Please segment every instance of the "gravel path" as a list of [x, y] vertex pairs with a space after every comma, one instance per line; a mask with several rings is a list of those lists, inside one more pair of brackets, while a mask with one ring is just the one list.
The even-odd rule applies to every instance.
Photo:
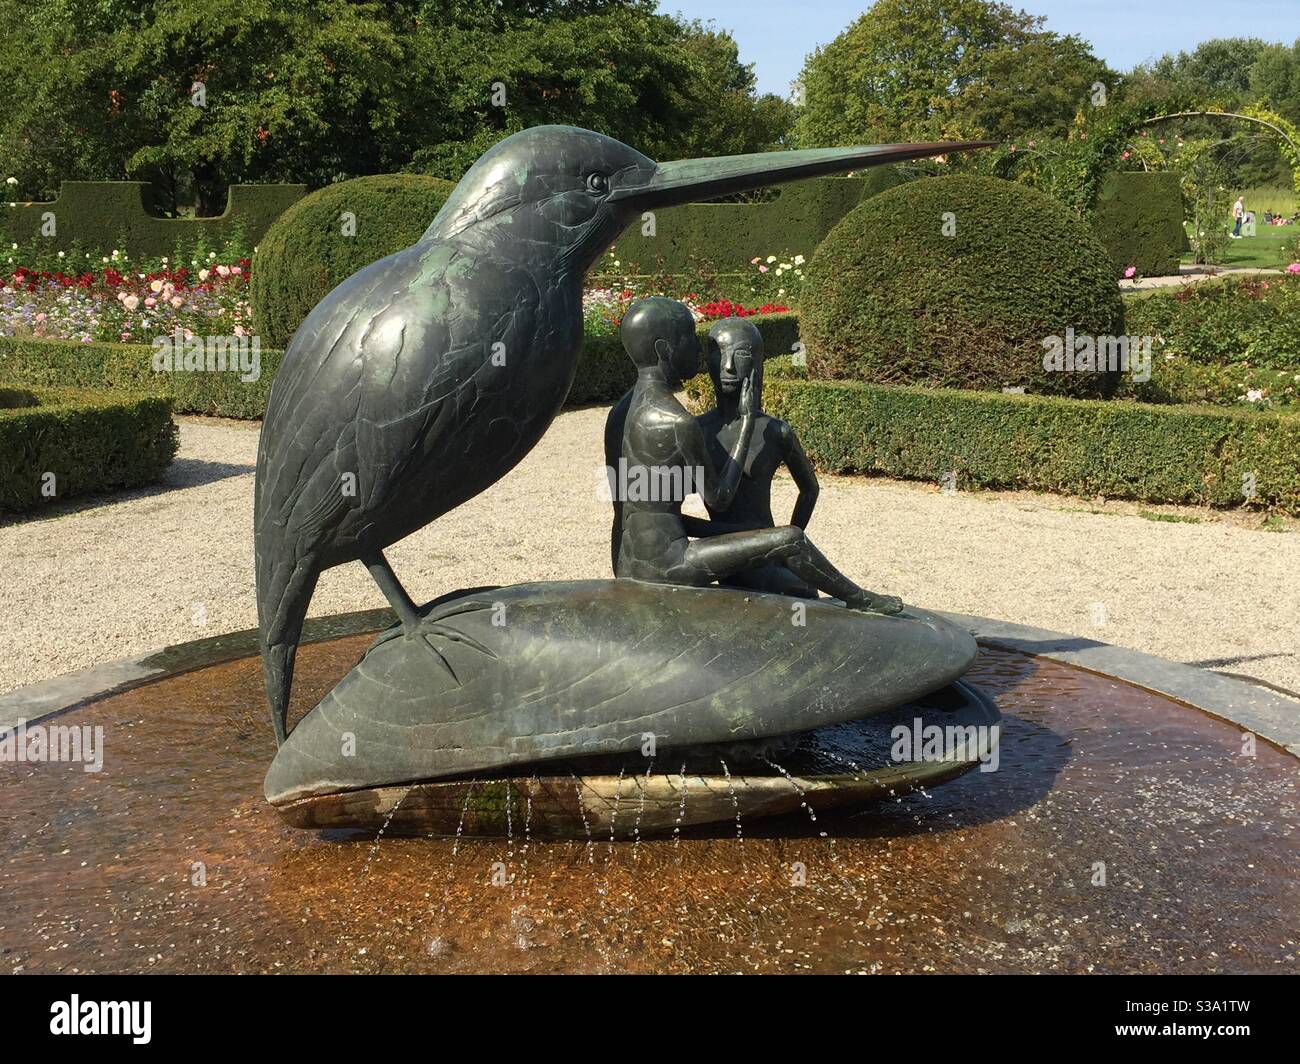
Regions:
[[[1255, 677], [1300, 692], [1300, 534], [1260, 531], [1258, 518], [1159, 508], [1180, 523], [1142, 518], [1139, 507], [1015, 493], [944, 495], [934, 486], [877, 479], [826, 478], [809, 534], [839, 566], [866, 585], [932, 608], [991, 616], [1115, 643], [1180, 661]], [[173, 643], [255, 626], [251, 523], [257, 424], [181, 418], [181, 449], [165, 486], [96, 504], [71, 505], [0, 529], [4, 576], [0, 592], [0, 691]], [[564, 412], [526, 462], [488, 492], [389, 550], [389, 557], [413, 596], [422, 601], [459, 586], [608, 576], [608, 506], [597, 498], [604, 409]], [[327, 571], [312, 603], [313, 615], [383, 606], [384, 600], [359, 564]], [[787, 513], [795, 493], [788, 478], [776, 484], [778, 513]]]
[[1266, 276], [1283, 275], [1283, 270], [1270, 268], [1239, 267], [1229, 268], [1194, 265], [1181, 265], [1179, 274], [1139, 278], [1132, 280], [1123, 280], [1119, 282], [1122, 291], [1155, 289], [1185, 286], [1214, 278], [1234, 275], [1247, 276]]

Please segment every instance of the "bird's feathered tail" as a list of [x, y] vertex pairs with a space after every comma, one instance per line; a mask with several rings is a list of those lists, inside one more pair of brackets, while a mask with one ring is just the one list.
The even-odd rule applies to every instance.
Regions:
[[277, 744], [283, 744], [287, 735], [287, 718], [295, 658], [309, 604], [319, 576], [318, 566], [306, 559], [272, 561], [269, 551], [257, 561], [256, 584], [261, 648], [265, 682]]

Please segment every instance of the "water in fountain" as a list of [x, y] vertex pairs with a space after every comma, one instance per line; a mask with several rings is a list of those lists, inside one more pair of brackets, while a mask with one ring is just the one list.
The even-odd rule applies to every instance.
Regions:
[[[821, 876], [799, 891], [770, 869], [827, 859], [826, 845], [791, 822], [745, 822], [743, 844], [759, 905], [735, 890], [735, 825], [687, 829], [679, 794], [667, 819], [683, 814], [672, 845], [643, 831], [636, 870], [609, 845], [606, 861], [582, 860], [583, 846], [539, 841], [540, 790], [535, 789], [528, 858], [533, 949], [513, 950], [509, 892], [482, 890], [480, 855], [499, 843], [467, 848], [460, 840], [394, 836], [422, 789], [404, 799], [358, 892], [359, 853], [373, 846], [374, 834], [289, 828], [261, 799], [259, 786], [274, 745], [263, 727], [256, 657], [194, 669], [69, 711], [60, 724], [104, 726], [106, 758], [101, 774], [62, 764], [1, 765], [0, 960], [6, 971], [633, 971], [1161, 971], [1297, 971], [1300, 935], [1281, 915], [1300, 911], [1300, 782], [1294, 757], [1261, 741], [1254, 757], [1241, 756], [1241, 730], [1151, 693], [1057, 663], [989, 649], [970, 678], [996, 696], [1005, 718], [999, 771], [969, 774], [923, 796], [900, 794], [834, 826], [835, 845], [852, 886]], [[367, 637], [306, 646], [300, 651], [301, 705], [310, 705], [353, 664]], [[455, 796], [466, 836], [476, 828], [478, 785]], [[752, 912], [753, 947], [718, 940], [718, 930], [736, 926]], [[437, 908], [437, 936], [456, 926], [456, 950], [429, 942], [430, 905]], [[442, 904], [429, 896], [429, 868], [448, 871]], [[833, 751], [870, 771], [877, 761], [833, 743]], [[615, 932], [607, 898], [620, 897], [620, 933]], [[799, 780], [807, 776], [787, 755], [772, 755]], [[207, 882], [190, 879], [201, 861]], [[739, 789], [742, 772], [726, 757]]]

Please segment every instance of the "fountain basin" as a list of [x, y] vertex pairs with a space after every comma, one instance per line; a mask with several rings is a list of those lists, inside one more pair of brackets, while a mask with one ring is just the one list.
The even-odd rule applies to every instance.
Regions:
[[[7, 972], [827, 972], [1297, 972], [1300, 943], [1292, 915], [1300, 909], [1300, 714], [1293, 699], [1254, 684], [1090, 640], [978, 618], [951, 618], [975, 631], [983, 649], [963, 681], [994, 698], [1002, 714], [999, 770], [967, 773], [938, 788], [883, 797], [861, 815], [837, 815], [812, 797], [809, 809], [738, 826], [723, 822], [664, 839], [527, 841], [535, 824], [515, 819], [512, 839], [389, 838], [372, 831], [303, 831], [288, 825], [259, 792], [274, 745], [267, 720], [255, 632], [227, 633], [0, 696], [0, 722], [104, 727], [104, 770], [87, 773], [80, 764], [0, 763], [0, 890], [9, 906], [0, 924], [0, 970]], [[347, 672], [392, 614], [374, 611], [312, 620], [300, 657], [293, 713], [304, 713]], [[1243, 754], [1243, 731], [1260, 736], [1252, 757]]]

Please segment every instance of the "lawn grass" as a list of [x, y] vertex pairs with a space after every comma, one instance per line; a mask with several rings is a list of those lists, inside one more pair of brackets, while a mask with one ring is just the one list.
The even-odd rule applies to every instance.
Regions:
[[[1291, 186], [1259, 186], [1236, 191], [1243, 197], [1247, 208], [1256, 214], [1257, 236], [1229, 241], [1221, 260], [1216, 265], [1232, 268], [1281, 268], [1296, 260], [1295, 254], [1287, 254], [1288, 249], [1293, 250], [1300, 237], [1300, 224], [1276, 227], [1263, 224], [1264, 211], [1271, 211], [1289, 217], [1297, 210], [1298, 199], [1296, 191]], [[1183, 264], [1192, 264], [1192, 256], [1189, 252], [1182, 259]], [[1225, 214], [1224, 225], [1225, 233], [1231, 229], [1231, 223]]]
[[[1273, 227], [1257, 222], [1257, 236], [1228, 241], [1217, 265], [1230, 268], [1266, 268], [1279, 269], [1296, 260], [1286, 252], [1289, 247], [1293, 247], [1300, 238], [1300, 225]], [[1193, 260], [1192, 253], [1186, 253], [1181, 261], [1185, 264], [1191, 264]]]
[[1243, 196], [1248, 209], [1255, 212], [1258, 218], [1262, 219], [1265, 211], [1271, 211], [1289, 217], [1297, 210], [1297, 193], [1291, 186], [1262, 186], [1238, 190], [1237, 194]]

